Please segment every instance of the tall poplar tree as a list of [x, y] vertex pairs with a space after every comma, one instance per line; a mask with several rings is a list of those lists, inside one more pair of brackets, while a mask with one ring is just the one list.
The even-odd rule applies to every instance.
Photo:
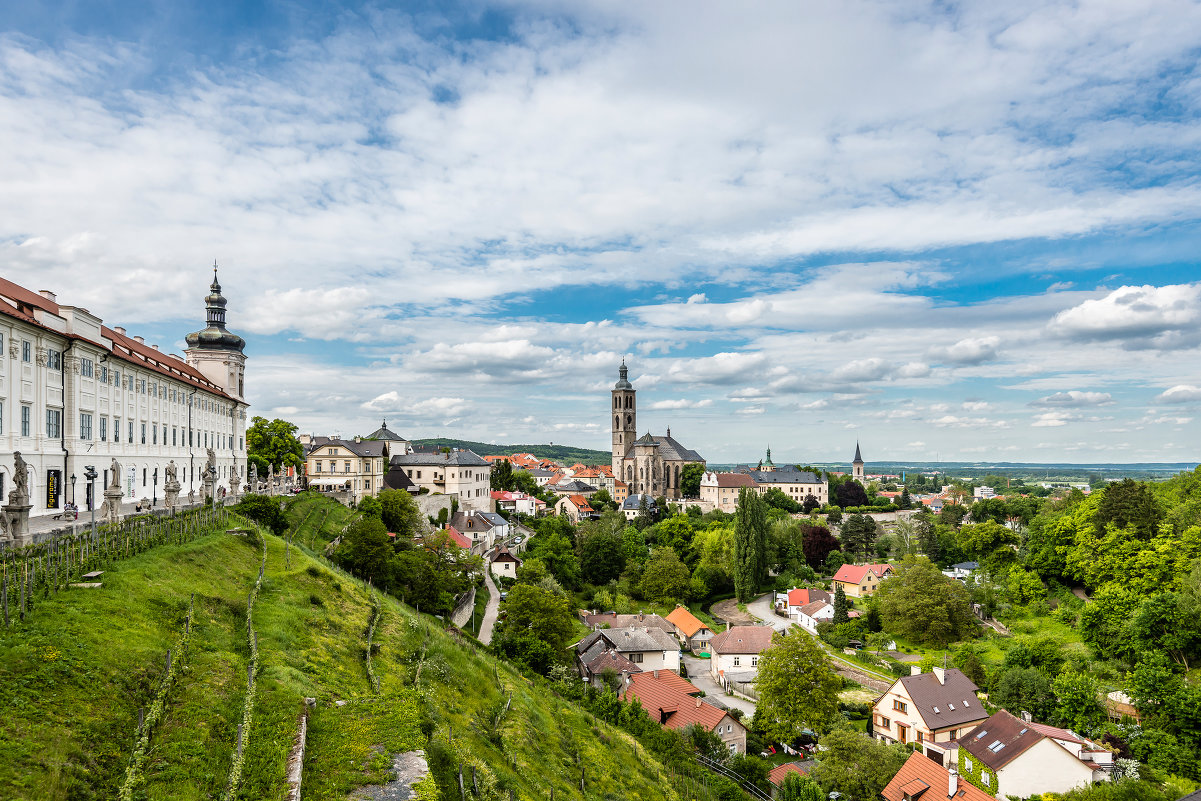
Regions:
[[753, 599], [759, 585], [766, 577], [767, 505], [760, 495], [752, 489], [744, 487], [740, 489], [736, 511], [734, 535], [734, 566], [733, 570], [736, 595], [739, 601], [746, 602]]

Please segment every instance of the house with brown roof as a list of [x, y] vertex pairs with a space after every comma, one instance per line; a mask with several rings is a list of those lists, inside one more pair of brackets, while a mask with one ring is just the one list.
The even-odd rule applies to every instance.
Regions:
[[811, 633], [816, 635], [818, 623], [825, 621], [832, 621], [834, 614], [834, 606], [828, 601], [819, 599], [797, 608], [796, 623]]
[[600, 629], [589, 634], [573, 645], [583, 674], [583, 668], [597, 651], [593, 651], [600, 643], [605, 648], [612, 648], [642, 670], [666, 669], [678, 672], [680, 665], [680, 654], [679, 645], [675, 638], [662, 629], [647, 626], [610, 629]]
[[962, 776], [917, 753], [913, 753], [881, 793], [885, 801], [993, 801], [992, 797], [970, 783]]
[[709, 649], [711, 654], [710, 671], [713, 678], [719, 685], [729, 688], [732, 683], [746, 683], [753, 682], [757, 672], [760, 655], [763, 651], [771, 647], [774, 630], [771, 626], [735, 626], [717, 634], [710, 640]]
[[666, 620], [673, 628], [674, 633], [684, 646], [695, 653], [705, 650], [714, 635], [713, 631], [686, 608], [678, 605], [672, 612], [667, 615]]
[[522, 564], [522, 560], [515, 556], [507, 548], [499, 548], [489, 563], [489, 569], [494, 577], [502, 578], [516, 579], [516, 572]]
[[628, 676], [626, 686], [621, 696], [625, 701], [636, 697], [648, 715], [667, 728], [682, 730], [694, 725], [717, 734], [732, 754], [746, 754], [746, 728], [725, 709], [711, 704], [699, 696], [701, 691], [685, 679], [672, 672], [660, 670], [637, 673]]
[[989, 716], [976, 695], [978, 687], [958, 669], [937, 667], [930, 673], [915, 673], [897, 680], [873, 705], [873, 733], [876, 738], [889, 743], [913, 744], [919, 753], [923, 753], [942, 765], [947, 751], [953, 747], [954, 741], [971, 731]]
[[606, 689], [606, 674], [610, 674], [623, 682], [628, 675], [641, 672], [641, 668], [620, 653], [617, 649], [602, 639], [596, 642], [584, 653], [579, 655], [579, 664], [581, 676], [585, 682], [600, 690]]
[[1109, 781], [1113, 763], [1113, 754], [1101, 746], [1077, 735], [1072, 731], [1021, 720], [1002, 709], [982, 722], [972, 731], [959, 737], [951, 753], [961, 774], [978, 779], [980, 787], [998, 798], [1025, 797], [1047, 793], [1065, 793], [1075, 788], [1088, 786], [1095, 781]]
[[797, 620], [800, 608], [819, 600], [829, 603], [833, 601], [831, 594], [825, 590], [813, 588], [792, 588], [787, 593], [785, 601], [785, 614], [793, 620]]
[[892, 573], [892, 565], [882, 564], [842, 565], [834, 576], [832, 588], [836, 590], [840, 585], [847, 597], [865, 597], [870, 595], [878, 588], [880, 583]]
[[650, 613], [621, 614], [614, 612], [590, 612], [583, 610], [580, 620], [593, 631], [604, 628], [617, 629], [635, 627], [650, 627], [659, 629], [671, 635], [675, 635], [674, 626], [666, 619], [658, 614]]
[[725, 473], [707, 472], [702, 475], [700, 486], [700, 500], [713, 504], [714, 508], [731, 514], [736, 508], [739, 491], [744, 487], [752, 489], [756, 486], [754, 480], [748, 473]]

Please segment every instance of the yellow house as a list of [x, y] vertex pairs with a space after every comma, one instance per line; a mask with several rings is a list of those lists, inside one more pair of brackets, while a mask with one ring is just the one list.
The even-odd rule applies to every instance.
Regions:
[[833, 577], [833, 590], [841, 586], [848, 597], [865, 597], [871, 595], [879, 586], [880, 582], [892, 573], [891, 565], [882, 564], [852, 565], [843, 565]]
[[306, 476], [309, 487], [320, 490], [350, 493], [356, 503], [364, 497], [377, 494], [382, 487], [389, 458], [388, 442], [376, 440], [363, 440], [357, 436], [353, 441], [323, 437], [316, 437], [312, 440], [306, 460]]

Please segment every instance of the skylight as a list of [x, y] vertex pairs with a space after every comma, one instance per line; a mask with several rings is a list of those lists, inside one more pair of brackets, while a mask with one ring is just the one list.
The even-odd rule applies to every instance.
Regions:
[[963, 705], [965, 708], [969, 706], [970, 705], [967, 699], [964, 699], [963, 704]]
[[986, 736], [987, 732], [986, 730], [982, 730], [976, 737], [977, 738], [974, 739], [979, 740]]
[[1026, 733], [1026, 732], [1030, 730], [1028, 728], [1024, 728], [1019, 732], [1019, 736]]
[[997, 753], [1003, 749], [1006, 746], [998, 740], [991, 743], [987, 748], [994, 753]]
[[949, 703], [948, 706], [949, 709], [953, 711], [955, 708], [953, 704], [954, 703]]
[[934, 713], [939, 714], [940, 712], [939, 708], [936, 706], [934, 706], [933, 709]]

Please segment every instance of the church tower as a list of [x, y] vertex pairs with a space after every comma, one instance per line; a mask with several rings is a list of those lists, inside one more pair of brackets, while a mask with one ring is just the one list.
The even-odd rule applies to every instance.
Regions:
[[864, 462], [861, 456], [859, 444], [857, 441], [856, 450], [852, 464], [853, 472], [853, 479], [857, 481], [862, 485], [866, 486], [864, 467]]
[[245, 345], [244, 339], [226, 329], [225, 320], [227, 300], [221, 295], [221, 287], [217, 279], [217, 267], [215, 262], [213, 268], [214, 275], [209, 294], [205, 297], [208, 327], [198, 332], [190, 333], [185, 337], [188, 347], [185, 351], [187, 362], [228, 394], [244, 402], [244, 374], [246, 357], [243, 352]]
[[619, 372], [619, 379], [612, 391], [612, 407], [611, 412], [613, 416], [612, 439], [612, 468], [615, 477], [619, 479], [623, 477], [622, 467], [624, 458], [637, 438], [636, 413], [636, 391], [628, 379], [628, 369], [623, 359]]

